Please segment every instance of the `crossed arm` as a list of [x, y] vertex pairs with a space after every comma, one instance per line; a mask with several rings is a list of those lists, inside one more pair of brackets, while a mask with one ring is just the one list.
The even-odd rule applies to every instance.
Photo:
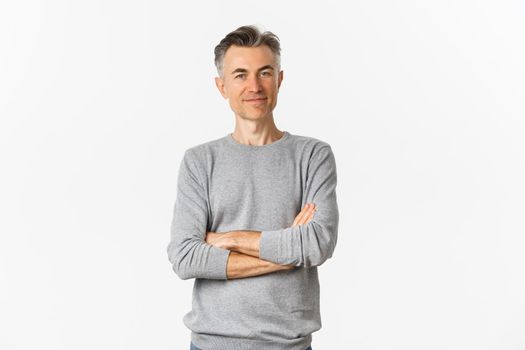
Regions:
[[[259, 243], [261, 231], [234, 230], [225, 233], [207, 232], [205, 242], [211, 245], [231, 251], [228, 258], [227, 265], [227, 278], [231, 279], [249, 277], [285, 270], [293, 269], [295, 265], [283, 265], [263, 260], [259, 258]], [[309, 222], [317, 209], [314, 203], [307, 203], [296, 217], [292, 226], [302, 225]]]
[[221, 280], [261, 275], [285, 269], [302, 266], [306, 268], [320, 265], [332, 256], [337, 241], [338, 215], [336, 192], [337, 177], [335, 159], [330, 146], [318, 141], [312, 148], [308, 160], [307, 171], [302, 194], [305, 203], [314, 203], [319, 207], [314, 218], [312, 211], [308, 216], [308, 206], [302, 209], [291, 227], [253, 231], [239, 230], [223, 232], [206, 232], [209, 210], [207, 193], [203, 186], [206, 176], [199, 172], [198, 157], [193, 149], [186, 151], [180, 166], [177, 187], [177, 197], [174, 207], [170, 231], [171, 238], [166, 250], [173, 270], [181, 279], [200, 278]]

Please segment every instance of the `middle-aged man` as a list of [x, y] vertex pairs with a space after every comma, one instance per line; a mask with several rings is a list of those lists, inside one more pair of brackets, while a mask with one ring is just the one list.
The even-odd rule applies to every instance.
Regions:
[[336, 246], [339, 216], [336, 195], [337, 176], [335, 159], [330, 144], [315, 138], [296, 135], [277, 129], [272, 115], [284, 74], [280, 66], [280, 44], [277, 35], [267, 31], [262, 34], [255, 26], [242, 26], [224, 37], [215, 48], [215, 62], [219, 76], [214, 79], [217, 87], [235, 114], [235, 130], [223, 137], [185, 149], [179, 170], [170, 241], [167, 250], [174, 272], [183, 280], [194, 278], [192, 310], [184, 316], [183, 322], [191, 331], [190, 349], [215, 350], [311, 350], [312, 333], [321, 328], [319, 283], [317, 267], [331, 257]]

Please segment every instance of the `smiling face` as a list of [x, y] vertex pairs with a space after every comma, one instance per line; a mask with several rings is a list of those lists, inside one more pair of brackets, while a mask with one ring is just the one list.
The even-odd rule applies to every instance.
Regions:
[[237, 117], [252, 120], [271, 117], [277, 102], [277, 96], [283, 77], [283, 72], [279, 70], [273, 53], [269, 47], [265, 45], [257, 47], [242, 47], [233, 45], [226, 51], [223, 62], [223, 77], [216, 77], [215, 81], [218, 88], [224, 98], [229, 100], [230, 107], [234, 112]]

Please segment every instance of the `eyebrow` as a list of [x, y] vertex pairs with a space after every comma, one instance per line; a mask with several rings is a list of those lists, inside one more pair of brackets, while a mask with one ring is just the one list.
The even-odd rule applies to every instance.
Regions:
[[[248, 72], [246, 69], [242, 68], [238, 68], [231, 72], [233, 73], [230, 74], [233, 74], [241, 72], [243, 73]], [[274, 70], [274, 68], [270, 65], [266, 65], [262, 67], [257, 70], [260, 71], [268, 69]]]

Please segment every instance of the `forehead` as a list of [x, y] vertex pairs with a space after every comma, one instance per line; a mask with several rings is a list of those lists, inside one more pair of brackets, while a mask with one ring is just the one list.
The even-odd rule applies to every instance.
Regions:
[[273, 53], [269, 47], [265, 45], [262, 45], [258, 47], [243, 47], [232, 45], [226, 52], [224, 58], [224, 66], [230, 68], [248, 68], [252, 67], [256, 69], [262, 66], [275, 63], [275, 58]]

